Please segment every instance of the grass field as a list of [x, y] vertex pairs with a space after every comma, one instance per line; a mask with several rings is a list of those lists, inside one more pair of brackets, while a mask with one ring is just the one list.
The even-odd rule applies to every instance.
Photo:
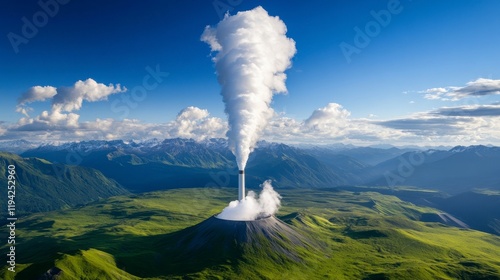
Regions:
[[[174, 233], [198, 223], [219, 212], [228, 202], [236, 197], [236, 189], [207, 189], [180, 189], [136, 195], [115, 197], [78, 208], [31, 215], [20, 220], [17, 225], [16, 273], [11, 273], [4, 266], [0, 272], [1, 279], [35, 279], [54, 266], [64, 270], [61, 279], [500, 279], [500, 237], [472, 230], [454, 228], [435, 223], [425, 223], [418, 221], [421, 214], [437, 212], [431, 208], [418, 207], [392, 196], [371, 192], [356, 192], [332, 190], [280, 190], [283, 205], [277, 216], [298, 232], [317, 244], [316, 249], [310, 250], [290, 244], [290, 250], [296, 250], [301, 257], [301, 261], [277, 260], [269, 250], [245, 251], [238, 259], [219, 259], [215, 256], [207, 256], [207, 261], [195, 265], [179, 262], [167, 250], [173, 241]], [[2, 253], [8, 249], [3, 245]]]

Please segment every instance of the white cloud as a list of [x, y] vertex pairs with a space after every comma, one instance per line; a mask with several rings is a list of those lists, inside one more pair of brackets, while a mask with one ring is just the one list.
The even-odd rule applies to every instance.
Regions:
[[18, 100], [18, 104], [21, 105], [37, 101], [43, 101], [51, 98], [57, 94], [57, 91], [55, 87], [49, 86], [34, 86], [24, 93], [22, 95]]
[[432, 114], [444, 116], [458, 116], [481, 117], [500, 117], [500, 104], [492, 104], [488, 105], [469, 105], [454, 107], [443, 107], [433, 111], [430, 113]]
[[[89, 78], [83, 81], [78, 81], [72, 86], [68, 87], [36, 86], [32, 87], [19, 98], [16, 111], [24, 115], [16, 124], [0, 130], [3, 139], [18, 139], [22, 138], [29, 139], [60, 141], [73, 141], [85, 139], [138, 139], [156, 137], [169, 137], [176, 134], [180, 136], [212, 135], [216, 132], [220, 132], [222, 121], [209, 117], [208, 112], [195, 108], [188, 108], [181, 113], [175, 121], [160, 125], [142, 123], [137, 120], [128, 120], [118, 121], [111, 119], [96, 119], [95, 121], [79, 122], [80, 115], [73, 112], [81, 109], [84, 102], [94, 102], [106, 100], [110, 95], [126, 91], [126, 88], [112, 84], [106, 85]], [[50, 99], [52, 104], [50, 110], [45, 110], [35, 117], [31, 117], [27, 114], [33, 110], [27, 104], [38, 101], [44, 101]]]
[[61, 87], [57, 89], [57, 94], [53, 98], [53, 110], [57, 110], [69, 112], [81, 109], [83, 101], [93, 102], [106, 100], [108, 96], [112, 94], [126, 91], [125, 87], [122, 88], [120, 84], [115, 85], [111, 84], [107, 85], [99, 83], [90, 78], [84, 81], [79, 80], [71, 87]]
[[313, 111], [310, 117], [303, 121], [299, 121], [294, 119], [282, 116], [273, 118], [266, 130], [264, 137], [269, 140], [273, 141], [295, 143], [321, 143], [342, 142], [358, 144], [366, 144], [382, 142], [390, 137], [397, 138], [406, 133], [389, 128], [383, 128], [368, 119], [351, 119], [349, 110], [344, 109], [340, 104], [330, 103], [326, 107], [319, 108]]
[[7, 133], [8, 130], [7, 129], [1, 121], [0, 124], [0, 136], [2, 136]]
[[72, 113], [66, 114], [60, 112], [62, 111], [58, 110], [54, 110], [50, 112], [46, 111], [43, 111], [39, 116], [35, 118], [35, 122], [44, 123], [48, 125], [48, 126], [53, 125], [59, 125], [69, 127], [78, 127], [78, 123], [79, 115], [77, 114]]
[[341, 142], [361, 145], [385, 143], [404, 145], [408, 144], [417, 145], [451, 145], [456, 144], [469, 145], [473, 143], [491, 143], [500, 145], [500, 106], [497, 104], [477, 106], [479, 105], [448, 108], [444, 108], [428, 112], [422, 112], [396, 119], [383, 120], [361, 119], [350, 118], [350, 113], [339, 104], [331, 103], [325, 107], [315, 110], [307, 120], [301, 121], [283, 116], [275, 117], [265, 131], [264, 138], [273, 141], [295, 143], [330, 143]]
[[305, 120], [304, 124], [312, 129], [320, 131], [329, 130], [333, 128], [338, 128], [346, 126], [346, 121], [350, 114], [351, 113], [343, 108], [340, 104], [334, 103], [329, 103], [326, 107], [320, 108], [315, 110], [309, 118]]
[[496, 80], [481, 78], [467, 83], [466, 86], [460, 87], [454, 86], [433, 88], [422, 91], [419, 92], [425, 94], [424, 98], [432, 100], [449, 100], [456, 101], [468, 97], [477, 96], [496, 95], [500, 94], [500, 80]]
[[[348, 143], [362, 145], [388, 143], [393, 144], [444, 145], [482, 143], [500, 144], [500, 119], [497, 106], [454, 107], [419, 113], [396, 119], [382, 121], [370, 119], [352, 119], [348, 111], [338, 104], [329, 104], [312, 112], [310, 117], [304, 120], [299, 120], [282, 115], [275, 115], [266, 128], [262, 139], [270, 141], [290, 143]], [[126, 139], [141, 140], [153, 138], [192, 138], [196, 140], [224, 137], [227, 131], [227, 121], [216, 117], [211, 117], [207, 110], [196, 107], [187, 107], [179, 112], [175, 119], [159, 124], [146, 123], [131, 119], [118, 120], [110, 119], [99, 119], [78, 123], [78, 115], [72, 113], [44, 112], [36, 118], [22, 118], [17, 125], [0, 128], [0, 139], [34, 139], [42, 141], [73, 141], [95, 139]]]
[[196, 140], [200, 140], [217, 137], [223, 137], [227, 130], [227, 126], [226, 122], [219, 118], [211, 117], [209, 116], [209, 112], [205, 109], [190, 106], [184, 109], [179, 113], [174, 121], [167, 123], [166, 128], [167, 135], [171, 137], [192, 138]]
[[[17, 112], [21, 113], [26, 116], [21, 118], [18, 123], [18, 130], [27, 130], [31, 131], [38, 130], [59, 130], [78, 127], [78, 120], [80, 116], [72, 111], [80, 110], [84, 101], [93, 102], [106, 100], [108, 96], [112, 94], [126, 91], [126, 88], [122, 87], [118, 83], [115, 87], [113, 84], [105, 85], [90, 78], [84, 81], [79, 80], [72, 87], [61, 87], [57, 88], [50, 86], [35, 86], [31, 88], [20, 97], [18, 101]], [[49, 99], [53, 100], [52, 101], [51, 111], [43, 111], [38, 117], [30, 118], [28, 113], [33, 109], [25, 105], [37, 101], [44, 101]]]
[[409, 143], [431, 145], [470, 145], [476, 143], [491, 144], [500, 145], [500, 118], [499, 109], [492, 106], [463, 106], [461, 107], [446, 107], [428, 112], [422, 112], [398, 119], [389, 120], [377, 122], [378, 125], [407, 133], [407, 136], [400, 139], [404, 143]]
[[29, 117], [29, 112], [33, 110], [32, 108], [25, 106], [17, 106], [16, 111], [17, 112], [22, 114], [27, 117]]
[[44, 101], [53, 98], [57, 93], [57, 88], [50, 86], [34, 86], [27, 91], [22, 94], [18, 99], [18, 104], [15, 111], [20, 113], [29, 118], [29, 112], [33, 110], [25, 104], [40, 101]]
[[110, 118], [106, 119], [97, 118], [96, 120], [92, 121], [79, 122], [79, 115], [74, 113], [64, 113], [60, 110], [44, 111], [38, 116], [34, 118], [22, 117], [17, 124], [9, 128], [0, 139], [35, 139], [43, 141], [74, 141], [96, 139], [104, 139], [108, 140], [119, 139], [133, 139], [140, 140], [152, 138], [191, 138], [197, 140], [201, 140], [211, 138], [224, 138], [227, 131], [227, 125], [226, 121], [215, 117], [211, 117], [207, 110], [194, 107], [188, 107], [180, 111], [174, 120], [159, 124], [145, 123], [135, 119], [114, 120]]
[[[366, 118], [352, 118], [350, 112], [337, 103], [330, 103], [325, 106], [314, 110], [308, 118], [302, 120], [289, 117], [285, 114], [275, 114], [263, 133], [263, 140], [290, 143], [347, 143], [363, 145], [386, 143], [395, 144], [444, 145], [483, 143], [500, 144], [500, 103], [487, 105], [471, 105], [439, 108], [431, 111], [418, 113], [394, 119], [383, 120]], [[174, 119], [157, 124], [131, 119], [118, 120], [97, 118], [95, 120], [80, 122], [80, 114], [74, 113], [87, 102], [94, 102], [106, 99], [109, 95], [124, 91], [119, 85], [104, 85], [89, 79], [85, 81], [78, 81], [73, 87], [56, 89], [56, 94], [51, 96], [51, 87], [33, 87], [19, 99], [18, 112], [25, 114], [16, 124], [0, 123], [0, 139], [21, 139], [45, 141], [74, 141], [96, 139], [125, 139], [142, 140], [152, 138], [191, 138], [197, 140], [225, 137], [228, 129], [227, 120], [211, 116], [208, 110], [192, 106], [182, 109]], [[24, 104], [52, 99], [52, 106], [35, 117], [28, 117], [29, 108]], [[428, 94], [440, 94], [444, 98], [450, 98], [448, 89], [442, 88], [428, 89]]]

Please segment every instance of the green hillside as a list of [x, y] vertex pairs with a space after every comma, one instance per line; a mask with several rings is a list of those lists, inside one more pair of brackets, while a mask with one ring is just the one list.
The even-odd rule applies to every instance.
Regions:
[[[99, 199], [129, 193], [114, 181], [107, 178], [99, 171], [91, 168], [76, 166], [71, 166], [60, 164], [53, 164], [43, 159], [35, 158], [22, 158], [16, 155], [8, 153], [0, 152], [0, 185], [7, 186], [7, 166], [11, 164], [15, 166], [16, 176], [16, 211], [17, 215], [21, 215], [36, 212], [49, 211], [88, 203]], [[0, 206], [3, 214], [6, 209], [7, 198], [0, 200]]]
[[17, 233], [22, 240], [17, 246], [17, 275], [12, 274], [4, 267], [0, 273], [1, 279], [35, 279], [54, 266], [64, 271], [59, 279], [111, 279], [500, 279], [500, 237], [478, 231], [454, 228], [437, 223], [426, 223], [418, 221], [422, 214], [437, 212], [431, 208], [418, 207], [392, 196], [371, 192], [355, 192], [335, 190], [280, 190], [284, 204], [277, 216], [313, 246], [305, 247], [292, 243], [283, 245], [287, 251], [294, 252], [298, 259], [283, 258], [263, 241], [260, 247], [242, 245], [238, 256], [230, 258], [215, 254], [198, 254], [195, 265], [174, 254], [172, 248], [179, 244], [179, 233], [206, 220], [219, 211], [236, 196], [236, 189], [206, 189], [181, 189], [130, 196], [114, 197], [79, 208], [32, 215], [18, 222]]

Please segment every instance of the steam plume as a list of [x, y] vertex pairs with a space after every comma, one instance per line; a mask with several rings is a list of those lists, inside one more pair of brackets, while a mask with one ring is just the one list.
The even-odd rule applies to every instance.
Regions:
[[249, 191], [247, 197], [243, 200], [240, 201], [236, 200], [232, 202], [216, 217], [220, 219], [244, 221], [253, 220], [263, 217], [266, 217], [272, 215], [277, 211], [281, 204], [280, 200], [281, 197], [273, 188], [269, 179], [261, 185], [263, 189], [258, 197], [258, 199], [253, 191]]
[[250, 11], [240, 12], [232, 16], [227, 15], [216, 27], [207, 26], [200, 40], [209, 44], [212, 51], [218, 53], [213, 59], [222, 89], [221, 93], [225, 104], [225, 111], [228, 116], [229, 129], [227, 133], [229, 146], [236, 158], [239, 170], [244, 170], [250, 153], [266, 125], [275, 112], [269, 107], [274, 93], [286, 93], [287, 89], [285, 85], [286, 76], [283, 72], [291, 66], [291, 59], [296, 52], [294, 40], [286, 37], [287, 27], [278, 17], [270, 17], [265, 9], [259, 6]]

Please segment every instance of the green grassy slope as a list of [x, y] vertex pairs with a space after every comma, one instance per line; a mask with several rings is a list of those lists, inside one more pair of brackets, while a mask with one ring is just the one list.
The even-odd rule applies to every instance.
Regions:
[[[114, 181], [107, 178], [99, 171], [94, 169], [78, 166], [71, 166], [60, 164], [54, 164], [43, 159], [35, 158], [22, 158], [14, 154], [8, 153], [0, 152], [0, 185], [7, 186], [7, 169], [8, 165], [14, 165], [16, 173], [16, 211], [17, 215], [24, 215], [30, 213], [47, 211], [70, 207], [91, 202], [99, 199], [129, 193]], [[1, 214], [5, 213], [6, 208], [7, 199], [1, 199], [0, 204]]]
[[[417, 221], [421, 214], [436, 212], [431, 208], [424, 208], [402, 201], [395, 197], [371, 192], [357, 192], [326, 190], [280, 190], [284, 204], [277, 216], [299, 233], [317, 244], [317, 249], [311, 250], [290, 244], [290, 250], [295, 250], [301, 257], [300, 261], [281, 259], [271, 250], [262, 249], [245, 251], [237, 258], [223, 259], [208, 255], [196, 266], [180, 261], [166, 249], [174, 245], [176, 232], [199, 223], [220, 211], [237, 194], [235, 189], [206, 189], [181, 189], [130, 196], [115, 197], [79, 208], [32, 215], [20, 221], [17, 227], [19, 242], [16, 249], [17, 254], [18, 272], [14, 275], [3, 267], [0, 273], [1, 279], [34, 279], [55, 265], [63, 270], [63, 279], [78, 279], [85, 275], [90, 279], [189, 279], [500, 279], [500, 237], [472, 230], [454, 228], [435, 223], [425, 223]], [[6, 251], [5, 245], [0, 251]]]

